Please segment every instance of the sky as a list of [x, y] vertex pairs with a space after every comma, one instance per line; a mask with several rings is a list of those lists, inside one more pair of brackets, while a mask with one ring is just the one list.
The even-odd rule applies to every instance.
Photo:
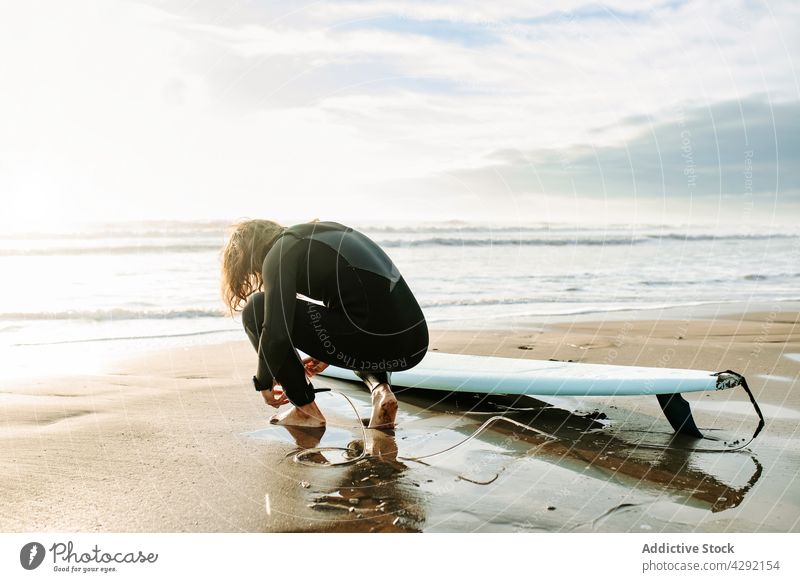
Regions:
[[793, 224], [800, 215], [800, 86], [795, 58], [800, 54], [800, 3], [790, 1], [531, 2], [527, 1], [347, 1], [31, 0], [0, 5], [0, 222], [7, 228], [43, 228], [76, 220], [272, 218], [276, 219], [541, 221], [764, 224]]

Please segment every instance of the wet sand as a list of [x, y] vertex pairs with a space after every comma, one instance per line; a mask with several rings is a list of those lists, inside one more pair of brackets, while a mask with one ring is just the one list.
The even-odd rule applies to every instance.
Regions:
[[[603, 322], [577, 321], [494, 330], [431, 330], [432, 350], [522, 358], [737, 371], [745, 375], [767, 418], [766, 430], [743, 452], [697, 453], [689, 448], [720, 446], [720, 441], [674, 437], [653, 397], [539, 400], [528, 397], [490, 397], [397, 389], [401, 407], [395, 432], [367, 431], [367, 458], [345, 466], [325, 466], [320, 463], [346, 460], [364, 447], [361, 427], [347, 400], [337, 393], [320, 393], [317, 399], [330, 424], [324, 432], [289, 430], [267, 424], [272, 412], [249, 384], [256, 358], [246, 340], [131, 356], [108, 373], [32, 380], [0, 379], [0, 483], [2, 531], [216, 532], [221, 531], [701, 531], [800, 531], [800, 490], [796, 482], [800, 458], [800, 314], [795, 311], [761, 311], [701, 318], [661, 318], [652, 313], [628, 313]], [[689, 394], [699, 426], [709, 437], [725, 440], [750, 435], [757, 421], [743, 390], [713, 393]], [[314, 385], [333, 387], [351, 398], [361, 418], [369, 418], [369, 393], [359, 384], [318, 377]], [[531, 431], [499, 420], [453, 451], [419, 460], [409, 460], [458, 444], [496, 414], [535, 428]], [[314, 446], [351, 448], [304, 455], [308, 465], [294, 461], [294, 454]]]

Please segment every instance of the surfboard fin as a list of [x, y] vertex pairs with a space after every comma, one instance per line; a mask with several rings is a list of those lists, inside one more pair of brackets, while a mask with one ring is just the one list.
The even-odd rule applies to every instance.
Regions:
[[689, 403], [678, 393], [672, 394], [657, 394], [657, 398], [660, 405], [665, 416], [676, 433], [699, 438], [703, 438], [703, 434], [699, 430], [693, 418]]

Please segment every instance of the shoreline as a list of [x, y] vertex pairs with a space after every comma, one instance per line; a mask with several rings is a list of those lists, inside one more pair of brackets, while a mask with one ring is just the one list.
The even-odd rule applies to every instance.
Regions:
[[[147, 352], [114, 363], [112, 371], [28, 380], [3, 378], [0, 393], [4, 418], [0, 487], [7, 502], [0, 520], [2, 531], [766, 531], [799, 531], [800, 501], [791, 491], [800, 457], [800, 356], [800, 311], [753, 310], [705, 318], [640, 318], [559, 321], [518, 329], [431, 329], [431, 349], [469, 354], [634, 365], [736, 370], [745, 375], [767, 418], [767, 427], [745, 454], [691, 453], [692, 439], [674, 438], [656, 403], [645, 397], [566, 399], [547, 405], [539, 399], [435, 394], [399, 389], [398, 429], [392, 439], [372, 430], [366, 445], [373, 455], [353, 466], [307, 467], [292, 461], [293, 453], [307, 446], [346, 446], [362, 435], [349, 405], [336, 393], [319, 394], [319, 402], [330, 423], [322, 436], [268, 425], [271, 413], [249, 385], [256, 358], [246, 339]], [[747, 433], [756, 423], [742, 391], [692, 397], [697, 423], [726, 435]], [[500, 413], [558, 437], [558, 443], [545, 445], [534, 432], [524, 434], [496, 424], [468, 443], [425, 464], [399, 459], [444, 448], [468, 437], [488, 416]], [[369, 416], [369, 395], [360, 385], [320, 377], [313, 382], [340, 390], [353, 400], [361, 417]], [[639, 442], [684, 448], [659, 452], [635, 448]]]
[[[749, 302], [735, 301], [711, 301], [667, 306], [637, 307], [625, 307], [617, 309], [599, 310], [558, 314], [533, 314], [524, 312], [516, 315], [505, 315], [492, 318], [473, 318], [477, 321], [484, 323], [487, 329], [521, 329], [527, 327], [536, 327], [565, 324], [573, 322], [588, 322], [617, 321], [621, 319], [647, 320], [658, 319], [707, 319], [735, 317], [753, 312], [782, 313], [790, 313], [800, 311], [800, 299], [777, 299], [773, 301], [753, 301]], [[465, 320], [463, 318], [456, 320], [444, 320], [434, 322], [439, 329], [484, 329], [480, 324], [472, 327], [462, 326], [449, 327], [448, 323]], [[515, 320], [511, 323], [507, 322], [511, 319]]]

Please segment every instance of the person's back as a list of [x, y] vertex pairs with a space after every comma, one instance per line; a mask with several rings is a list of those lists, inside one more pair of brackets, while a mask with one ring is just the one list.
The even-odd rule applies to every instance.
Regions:
[[342, 309], [354, 325], [367, 332], [378, 334], [403, 333], [416, 326], [418, 335], [428, 334], [423, 312], [397, 267], [381, 248], [367, 236], [351, 227], [332, 222], [301, 223], [288, 228], [284, 235], [296, 239], [291, 248], [286, 248], [282, 254], [285, 258], [294, 256], [299, 262], [296, 281], [297, 292], [306, 297], [323, 302], [326, 307]]

